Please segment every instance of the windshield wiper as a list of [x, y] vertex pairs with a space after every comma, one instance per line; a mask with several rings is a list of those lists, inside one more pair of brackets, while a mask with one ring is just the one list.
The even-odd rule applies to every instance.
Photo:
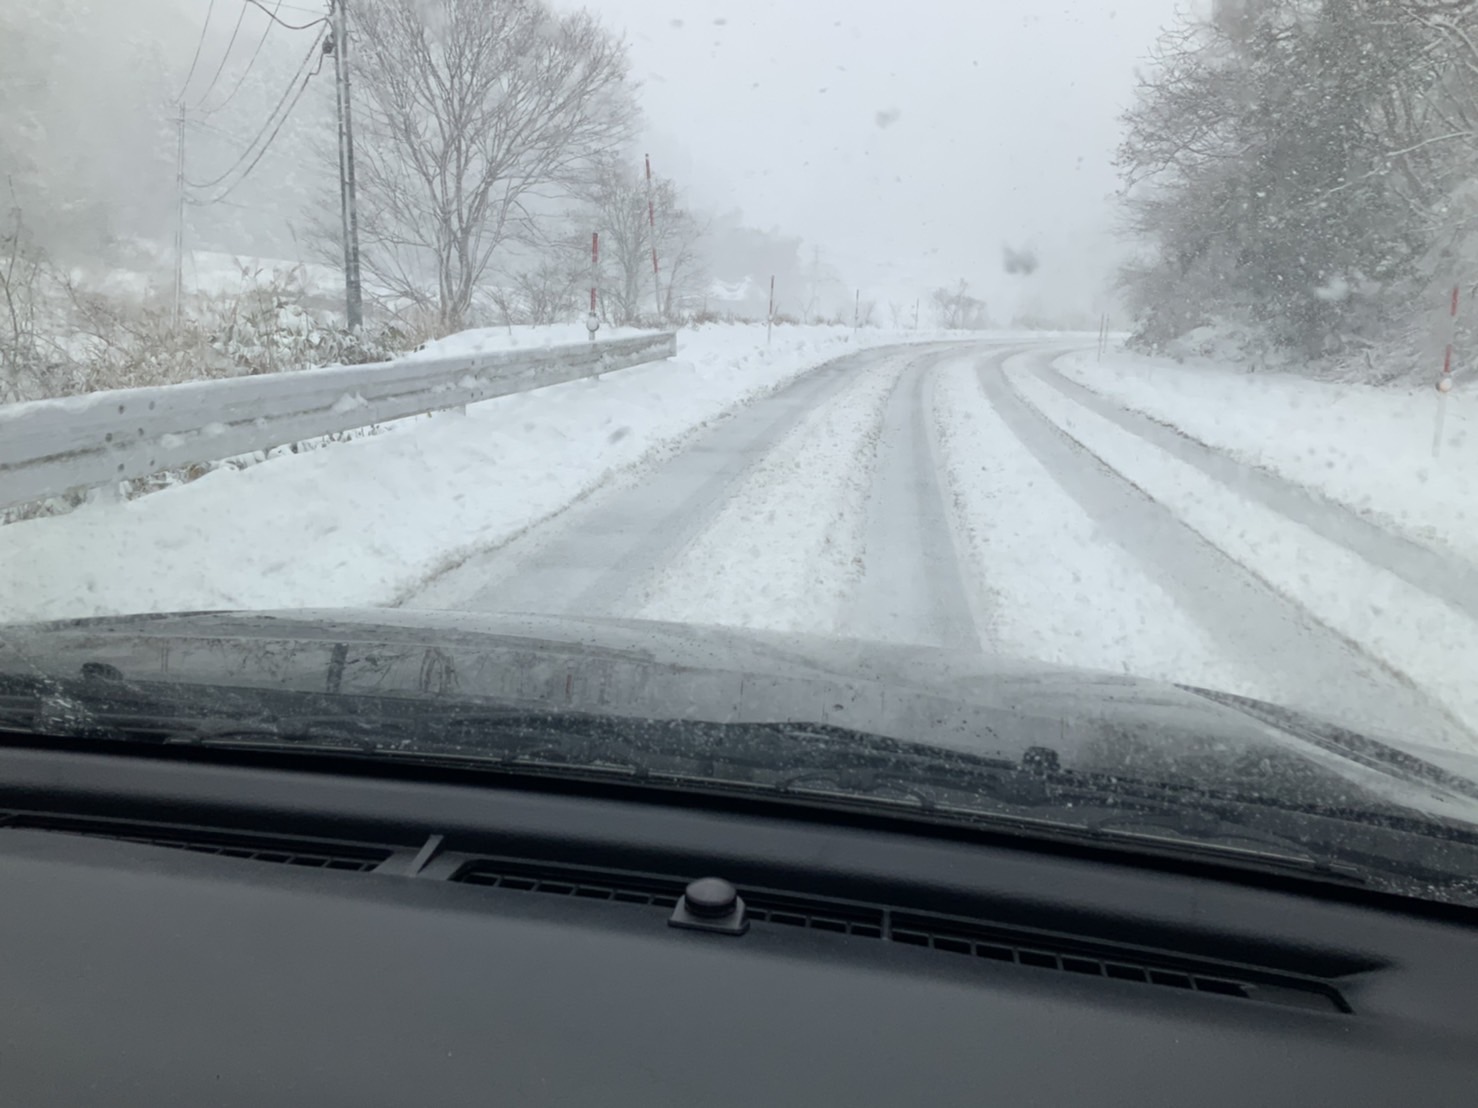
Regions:
[[[1162, 783], [1064, 770], [1052, 749], [1032, 748], [1018, 761], [819, 724], [782, 722], [736, 723], [651, 719], [541, 710], [497, 703], [221, 689], [88, 682], [86, 690], [32, 687], [25, 695], [0, 687], [0, 723], [45, 734], [72, 734], [163, 744], [339, 755], [448, 764], [514, 773], [627, 780], [690, 791], [758, 792], [810, 804], [865, 806], [1036, 836], [1069, 837], [1105, 846], [1204, 856], [1350, 881], [1378, 872], [1405, 879], [1443, 882], [1474, 871], [1478, 839], [1445, 825], [1387, 816], [1372, 826], [1357, 813], [1322, 810]], [[1461, 855], [1458, 867], [1434, 874], [1425, 861], [1432, 847], [1399, 849], [1391, 844], [1410, 835], [1450, 843]], [[47, 697], [85, 708], [85, 712], [46, 709]], [[1362, 830], [1358, 851], [1349, 847]]]

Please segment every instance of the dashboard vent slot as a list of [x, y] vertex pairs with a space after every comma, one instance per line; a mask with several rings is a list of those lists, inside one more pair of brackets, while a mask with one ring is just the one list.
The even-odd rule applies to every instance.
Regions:
[[1048, 970], [1177, 989], [1321, 1011], [1350, 1012], [1350, 1008], [1336, 988], [1324, 980], [1252, 967], [1219, 963], [1127, 947], [1100, 945], [1053, 934], [1011, 929], [981, 928], [963, 920], [889, 912], [888, 937], [893, 941], [940, 951]]
[[[871, 904], [739, 886], [749, 922], [883, 941], [1032, 968], [1327, 1012], [1351, 1011], [1337, 989], [1322, 979], [1183, 956], [951, 916], [906, 912]], [[465, 863], [450, 879], [461, 883], [673, 909], [686, 886], [686, 879], [591, 868], [566, 867], [509, 859], [483, 859]]]
[[21, 814], [13, 814], [3, 820], [2, 826], [14, 829], [36, 830], [164, 847], [233, 858], [313, 868], [359, 872], [370, 872], [392, 855], [390, 850], [324, 840], [312, 840], [142, 822]]
[[794, 926], [891, 942], [1023, 966], [1323, 1011], [1350, 1012], [1339, 991], [1323, 980], [1256, 968], [1187, 959], [1180, 956], [1092, 942], [1045, 932], [984, 925], [972, 920], [896, 911], [891, 909], [820, 898], [806, 898], [740, 888], [751, 921]]
[[887, 912], [883, 909], [837, 901], [816, 900], [763, 891], [751, 891], [740, 889], [745, 902], [747, 916], [751, 921], [806, 928], [819, 931], [878, 939], [887, 937]]
[[[946, 953], [1033, 968], [1325, 1012], [1350, 1012], [1338, 989], [1325, 980], [1256, 967], [1190, 958], [1175, 954], [944, 915], [905, 912], [871, 904], [739, 886], [750, 922], [898, 943]], [[464, 864], [450, 879], [458, 882], [528, 892], [620, 902], [672, 909], [681, 896], [687, 879], [591, 868], [565, 867], [517, 860], [484, 858]]]
[[481, 859], [460, 868], [451, 878], [454, 882], [520, 891], [658, 907], [669, 910], [675, 907], [682, 894], [684, 883], [663, 877], [613, 871], [531, 864], [499, 859]]

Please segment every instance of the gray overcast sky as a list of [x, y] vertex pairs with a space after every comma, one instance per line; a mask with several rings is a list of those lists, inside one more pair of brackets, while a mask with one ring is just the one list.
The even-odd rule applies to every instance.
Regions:
[[741, 208], [750, 224], [777, 227], [823, 245], [845, 274], [880, 295], [910, 295], [920, 287], [967, 275], [996, 305], [1018, 293], [1000, 271], [1000, 244], [1036, 243], [1044, 263], [1035, 285], [1075, 299], [1091, 295], [1109, 268], [1105, 238], [1115, 177], [1110, 163], [1137, 66], [1146, 58], [1160, 28], [1174, 17], [1175, 0], [1115, 0], [1071, 5], [1015, 0], [583, 0], [629, 42], [649, 126], [648, 144], [658, 171], [676, 178], [707, 207]]

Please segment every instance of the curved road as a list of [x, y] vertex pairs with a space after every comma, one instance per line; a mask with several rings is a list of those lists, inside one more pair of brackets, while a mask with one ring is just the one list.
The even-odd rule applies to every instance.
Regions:
[[[960, 510], [946, 491], [939, 441], [940, 410], [934, 388], [941, 369], [971, 363], [979, 384], [979, 404], [989, 405], [1024, 450], [1095, 524], [1099, 541], [1115, 544], [1200, 629], [1239, 673], [1259, 674], [1265, 698], [1371, 727], [1444, 736], [1469, 734], [1441, 705], [1283, 596], [1069, 437], [1014, 389], [1003, 368], [1013, 356], [1075, 398], [1146, 438], [1212, 470], [1225, 464], [1190, 445], [1168, 443], [1165, 430], [1060, 381], [1049, 364], [1062, 345], [903, 347], [862, 352], [831, 362], [702, 432], [671, 457], [630, 471], [515, 541], [467, 560], [406, 602], [406, 607], [636, 616], [657, 582], [733, 500], [745, 496], [753, 472], [770, 453], [787, 445], [793, 453], [807, 415], [843, 401], [850, 385], [866, 374], [886, 374], [875, 447], [859, 455], [870, 457], [865, 516], [849, 534], [863, 536], [850, 559], [857, 577], [837, 587], [844, 596], [833, 625], [815, 631], [862, 638], [969, 649], [993, 649], [995, 634], [978, 598], [993, 592], [992, 572], [963, 543]], [[783, 512], [772, 512], [760, 524], [757, 546], [786, 545], [789, 535]], [[1257, 498], [1302, 507], [1294, 490], [1258, 486]]]

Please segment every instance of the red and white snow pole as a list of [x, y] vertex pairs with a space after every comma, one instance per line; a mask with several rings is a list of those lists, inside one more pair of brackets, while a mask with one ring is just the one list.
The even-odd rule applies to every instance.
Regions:
[[645, 156], [646, 187], [649, 213], [649, 228], [651, 240], [651, 252], [654, 287], [654, 299], [656, 313], [660, 321], [664, 315], [661, 297], [655, 216], [650, 154]]
[[1437, 385], [1438, 391], [1444, 393], [1450, 392], [1452, 386], [1451, 371], [1452, 349], [1455, 337], [1456, 319], [1459, 300], [1459, 287], [1454, 284], [1451, 293], [1447, 341], [1445, 349], [1442, 373]]
[[590, 339], [593, 342], [601, 322], [597, 313], [597, 296], [599, 253], [599, 237], [598, 232], [592, 232], [592, 261], [589, 312], [586, 319], [586, 324]]
[[1452, 387], [1452, 354], [1456, 331], [1456, 323], [1459, 300], [1459, 286], [1455, 284], [1451, 290], [1443, 364], [1436, 386], [1439, 396], [1433, 443], [1433, 457], [1439, 456], [1445, 415], [1446, 398]]
[[767, 315], [767, 347], [770, 343], [773, 329], [775, 278], [773, 274], [770, 283], [769, 303]]

